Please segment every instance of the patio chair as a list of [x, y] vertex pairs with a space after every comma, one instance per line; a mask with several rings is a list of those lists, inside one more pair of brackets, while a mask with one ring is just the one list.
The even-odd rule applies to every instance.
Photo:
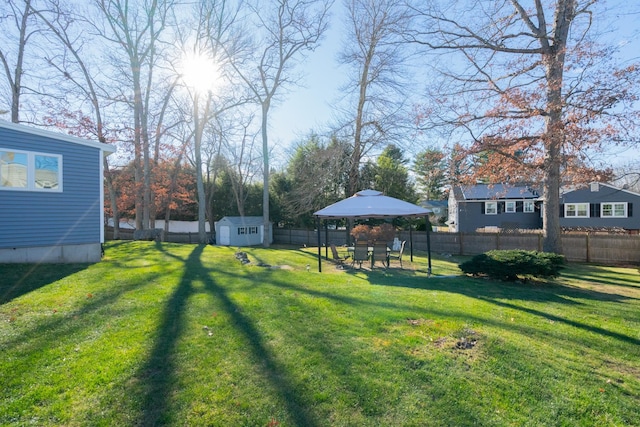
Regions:
[[375, 261], [381, 261], [385, 269], [388, 267], [389, 263], [388, 252], [388, 248], [385, 242], [375, 242], [373, 248], [373, 252], [371, 262], [371, 267], [373, 268]]
[[397, 253], [393, 253], [393, 251], [389, 256], [389, 260], [393, 259], [397, 259], [400, 263], [400, 266], [401, 270], [403, 268], [402, 263], [402, 258], [406, 242], [406, 240], [405, 240], [401, 243], [399, 251]]
[[337, 248], [335, 244], [331, 244], [330, 246], [334, 262], [340, 266], [343, 266], [345, 261], [350, 258], [350, 255], [346, 254], [341, 256], [338, 252]]
[[357, 241], [354, 250], [352, 260], [352, 267], [358, 262], [360, 268], [362, 267], [362, 263], [368, 260], [369, 256], [368, 243], [365, 241]]

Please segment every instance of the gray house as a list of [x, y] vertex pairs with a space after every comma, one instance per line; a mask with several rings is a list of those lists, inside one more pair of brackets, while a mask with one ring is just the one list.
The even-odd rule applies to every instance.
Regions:
[[440, 222], [441, 217], [444, 220], [448, 219], [448, 200], [424, 200], [418, 204], [423, 207], [432, 211], [432, 214], [435, 219], [436, 223]]
[[103, 157], [114, 152], [115, 148], [109, 145], [0, 120], [0, 263], [34, 262], [98, 262], [101, 257], [101, 245], [104, 241], [103, 178]]
[[[234, 217], [226, 216], [215, 223], [216, 240], [218, 245], [227, 246], [248, 246], [259, 245], [263, 243], [264, 229], [264, 222], [263, 217], [244, 217], [238, 216]], [[273, 241], [272, 233], [270, 233], [269, 242]], [[269, 227], [271, 231], [273, 227]]]
[[448, 203], [449, 207], [448, 224], [451, 232], [474, 232], [478, 230], [493, 231], [508, 229], [537, 229], [542, 227], [541, 210], [542, 203], [541, 198], [536, 190], [526, 186], [517, 186], [479, 184], [468, 186], [454, 186], [449, 195]]
[[560, 207], [560, 225], [565, 228], [591, 228], [602, 229], [619, 228], [637, 233], [640, 229], [640, 213], [634, 213], [634, 208], [638, 209], [640, 205], [640, 194], [607, 184], [594, 182], [585, 187], [566, 189], [561, 192]]

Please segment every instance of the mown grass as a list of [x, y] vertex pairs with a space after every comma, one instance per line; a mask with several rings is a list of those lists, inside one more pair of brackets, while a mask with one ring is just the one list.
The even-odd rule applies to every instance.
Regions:
[[253, 263], [243, 266], [234, 256], [236, 248], [135, 242], [107, 244], [105, 260], [95, 265], [0, 265], [0, 425], [75, 425], [364, 426], [564, 425], [605, 426], [640, 425], [640, 275], [636, 269], [570, 265], [556, 281], [521, 284], [450, 276], [459, 274], [456, 258], [435, 258], [432, 276], [427, 279], [425, 254], [417, 254], [412, 264], [405, 255], [405, 269], [339, 270], [326, 261], [318, 274], [315, 249], [244, 248]]

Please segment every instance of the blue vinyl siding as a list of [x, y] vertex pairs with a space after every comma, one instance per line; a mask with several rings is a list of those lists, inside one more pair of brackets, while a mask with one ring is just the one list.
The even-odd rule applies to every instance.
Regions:
[[100, 175], [101, 151], [97, 148], [85, 146], [66, 141], [21, 132], [0, 127], [0, 147], [12, 149], [62, 155], [63, 176], [62, 180], [63, 192], [0, 190], [0, 248], [44, 246], [66, 244], [83, 244], [100, 242], [100, 197], [102, 190], [102, 179]]
[[[507, 213], [501, 210], [496, 215], [488, 215], [484, 213], [484, 205], [486, 201], [458, 201], [458, 231], [463, 232], [475, 232], [477, 229], [492, 226], [500, 228], [509, 228], [514, 226], [521, 229], [536, 229], [541, 228], [541, 221], [539, 207], [533, 212], [523, 212]], [[504, 200], [499, 200], [500, 203], [504, 203]], [[492, 202], [498, 200], [488, 200]]]
[[[568, 203], [588, 203], [590, 207], [590, 214], [593, 209], [597, 209], [597, 216], [591, 216], [587, 218], [569, 218], [562, 216], [560, 219], [560, 225], [564, 227], [616, 227], [631, 230], [636, 230], [640, 229], [640, 195], [603, 184], [600, 184], [598, 191], [591, 191], [590, 187], [585, 188], [565, 193], [561, 197], [561, 209], [564, 213], [564, 205]], [[630, 207], [629, 212], [629, 216], [625, 218], [603, 218], [599, 216], [600, 206], [603, 203], [614, 203], [626, 202]]]

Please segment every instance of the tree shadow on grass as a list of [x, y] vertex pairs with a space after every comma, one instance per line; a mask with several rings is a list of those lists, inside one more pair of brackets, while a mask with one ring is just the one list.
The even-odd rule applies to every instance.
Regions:
[[427, 277], [414, 274], [397, 275], [365, 270], [371, 285], [405, 287], [415, 289], [434, 290], [457, 293], [474, 298], [521, 300], [535, 302], [559, 303], [573, 305], [580, 304], [579, 299], [609, 302], [622, 302], [636, 299], [630, 296], [609, 292], [602, 292], [592, 289], [569, 286], [553, 281], [530, 281], [504, 282], [482, 278], [474, 278], [462, 275], [453, 277]]
[[622, 277], [618, 274], [613, 272], [607, 271], [607, 267], [599, 268], [596, 266], [585, 264], [572, 264], [570, 270], [565, 270], [562, 272], [562, 276], [570, 279], [579, 280], [597, 285], [611, 285], [625, 287], [632, 289], [636, 289], [640, 294], [640, 274], [628, 277]]
[[287, 406], [288, 413], [295, 425], [312, 427], [319, 424], [308, 411], [306, 402], [302, 401], [299, 393], [284, 369], [265, 346], [263, 336], [248, 317], [242, 314], [240, 307], [235, 304], [223, 288], [216, 284], [212, 277], [212, 272], [202, 264], [201, 257], [206, 245], [199, 245], [191, 253], [186, 261], [182, 278], [175, 291], [166, 304], [155, 343], [147, 362], [138, 375], [145, 386], [143, 400], [143, 410], [136, 425], [155, 425], [164, 424], [169, 421], [170, 405], [168, 398], [172, 395], [176, 369], [175, 362], [177, 341], [185, 329], [185, 314], [189, 297], [194, 291], [194, 282], [200, 282], [204, 284], [206, 291], [218, 300], [232, 319], [233, 324], [245, 337], [249, 350], [257, 360], [261, 361], [262, 370]]
[[4, 304], [14, 299], [86, 269], [93, 264], [0, 264], [0, 292], [0, 304]]
[[394, 281], [385, 276], [378, 274], [370, 274], [370, 284], [381, 286], [396, 286], [433, 291], [456, 293], [502, 307], [525, 312], [552, 321], [561, 323], [629, 343], [639, 345], [640, 341], [635, 338], [599, 327], [586, 324], [567, 317], [563, 317], [520, 305], [516, 301], [573, 305], [581, 304], [580, 299], [609, 302], [623, 303], [634, 298], [622, 295], [595, 291], [594, 290], [567, 286], [553, 282], [546, 282], [539, 284], [500, 282], [475, 278], [462, 277], [450, 279], [427, 278], [401, 281]]

